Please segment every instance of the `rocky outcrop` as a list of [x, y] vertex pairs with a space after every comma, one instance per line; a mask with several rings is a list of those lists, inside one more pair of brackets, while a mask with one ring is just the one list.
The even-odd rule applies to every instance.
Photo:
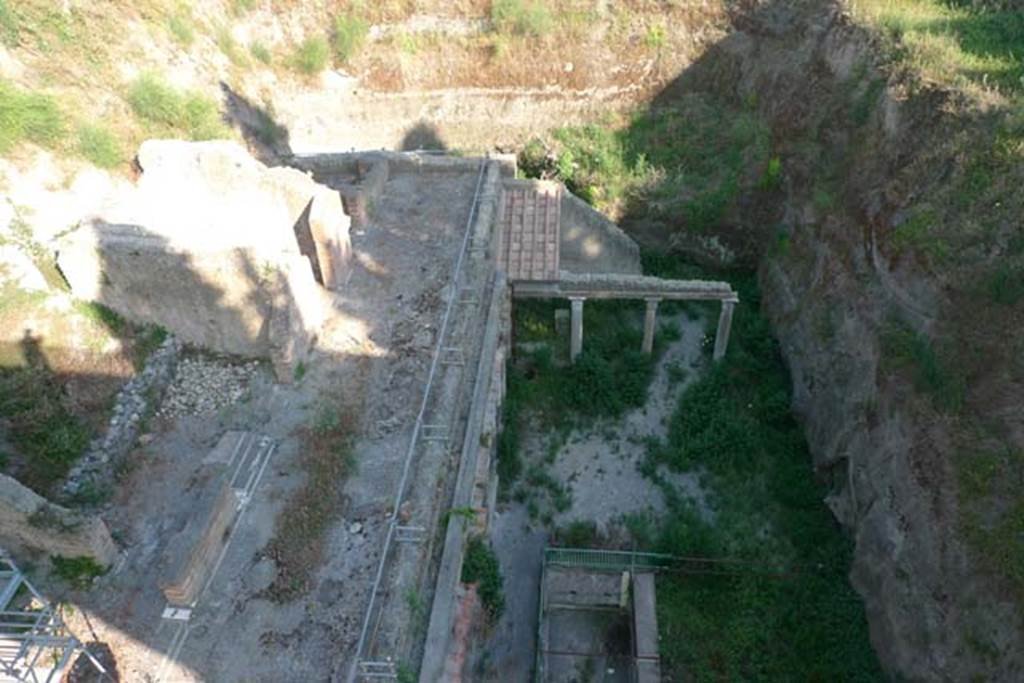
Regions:
[[[705, 91], [740, 104], [753, 102], [772, 128], [787, 180], [774, 201], [777, 223], [747, 227], [761, 238], [760, 278], [767, 310], [792, 373], [795, 412], [803, 419], [818, 474], [832, 486], [827, 502], [856, 543], [851, 581], [864, 599], [874, 646], [890, 675], [913, 680], [1019, 680], [1024, 667], [1024, 637], [1017, 589], [1002, 568], [965, 540], [965, 512], [957, 463], [968, 435], [997, 433], [1000, 447], [1019, 453], [1024, 446], [1012, 396], [1019, 396], [1020, 377], [1006, 359], [1013, 319], [999, 322], [1003, 313], [989, 314], [977, 284], [1000, 247], [984, 253], [968, 243], [939, 270], [894, 238], [926, 197], [934, 222], [966, 220], [946, 215], [975, 120], [945, 103], [950, 97], [924, 88], [910, 93], [874, 66], [874, 39], [850, 19], [841, 3], [762, 2], [757, 9], [736, 16], [735, 29], [679, 80], [679, 89]], [[890, 336], [894, 328], [912, 344], [911, 357], [902, 368]], [[991, 517], [1013, 503], [994, 499], [985, 512]], [[1014, 550], [993, 545], [993, 552], [1012, 558]], [[968, 364], [968, 349], [988, 360]], [[960, 380], [943, 380], [943, 370]]]

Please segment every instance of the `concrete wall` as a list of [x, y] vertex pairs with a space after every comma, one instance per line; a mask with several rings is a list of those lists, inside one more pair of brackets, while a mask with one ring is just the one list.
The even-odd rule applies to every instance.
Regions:
[[566, 189], [562, 194], [560, 241], [560, 269], [578, 273], [618, 273], [641, 274], [639, 247], [618, 226]]
[[104, 522], [97, 516], [83, 515], [51, 503], [7, 475], [0, 474], [0, 538], [13, 548], [66, 557], [88, 556], [107, 568], [113, 563], [117, 554], [117, 549]]

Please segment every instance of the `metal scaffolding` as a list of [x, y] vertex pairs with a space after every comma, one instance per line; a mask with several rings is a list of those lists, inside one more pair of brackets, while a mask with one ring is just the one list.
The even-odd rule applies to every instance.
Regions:
[[0, 680], [37, 683], [59, 681], [76, 653], [83, 652], [99, 673], [106, 674], [105, 669], [64, 624], [61, 614], [31, 584], [6, 552], [0, 548], [0, 638]]

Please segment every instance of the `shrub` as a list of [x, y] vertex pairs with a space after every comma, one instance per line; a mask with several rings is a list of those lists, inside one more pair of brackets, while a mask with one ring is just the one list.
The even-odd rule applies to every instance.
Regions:
[[311, 37], [306, 39], [296, 47], [289, 64], [299, 72], [308, 76], [316, 75], [326, 68], [329, 56], [327, 41], [320, 37]]
[[252, 11], [258, 3], [258, 0], [232, 0], [232, 11], [236, 16], [240, 16]]
[[227, 136], [227, 130], [221, 120], [218, 106], [215, 101], [196, 91], [176, 89], [154, 74], [143, 74], [131, 84], [126, 98], [136, 116], [160, 132], [184, 135], [192, 140], [206, 140]]
[[64, 118], [56, 102], [51, 97], [38, 93], [22, 91], [6, 81], [0, 80], [0, 153], [5, 153], [22, 141], [28, 141], [46, 147], [53, 148], [61, 142], [66, 132]]
[[462, 569], [461, 582], [468, 584], [477, 584], [479, 596], [484, 607], [491, 619], [497, 619], [504, 610], [505, 604], [503, 593], [503, 581], [498, 560], [491, 546], [482, 538], [474, 535], [469, 541], [465, 555]]
[[113, 168], [122, 162], [124, 158], [120, 145], [112, 133], [107, 129], [95, 124], [82, 124], [78, 130], [78, 150], [81, 155], [96, 166], [102, 168]]
[[491, 18], [494, 28], [501, 33], [510, 33], [518, 35], [538, 37], [545, 35], [553, 29], [554, 19], [550, 11], [541, 0], [494, 0], [491, 9]]
[[360, 50], [364, 43], [369, 30], [369, 23], [364, 19], [352, 13], [348, 13], [337, 16], [334, 21], [334, 29], [332, 43], [335, 56], [342, 63], [346, 62], [353, 57]]

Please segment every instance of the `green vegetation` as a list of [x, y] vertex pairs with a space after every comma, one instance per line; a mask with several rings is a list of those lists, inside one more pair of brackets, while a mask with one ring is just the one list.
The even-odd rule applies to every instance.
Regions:
[[880, 28], [890, 40], [890, 51], [897, 63], [926, 81], [936, 82], [970, 91], [982, 88], [995, 88], [1006, 94], [1024, 94], [1024, 14], [1019, 9], [1003, 8], [969, 0], [852, 0], [857, 16]]
[[275, 523], [275, 531], [264, 552], [275, 563], [277, 571], [274, 581], [266, 590], [267, 597], [277, 602], [286, 602], [302, 596], [311, 588], [314, 575], [322, 561], [326, 533], [343, 508], [342, 491], [344, 481], [354, 466], [352, 455], [352, 442], [358, 419], [354, 411], [337, 398], [326, 400], [309, 426], [301, 432], [302, 468], [307, 476], [304, 484], [289, 498]]
[[956, 370], [955, 351], [939, 353], [925, 335], [915, 331], [895, 318], [887, 324], [882, 335], [883, 360], [891, 370], [907, 369], [912, 372], [915, 389], [930, 396], [935, 407], [946, 412], [957, 412], [963, 407], [966, 389], [966, 379]]
[[491, 546], [482, 538], [474, 535], [468, 542], [462, 568], [461, 582], [468, 584], [477, 584], [477, 590], [483, 606], [491, 620], [495, 620], [504, 612], [505, 604], [503, 592], [503, 581], [498, 560]]
[[[783, 568], [794, 574], [787, 579], [748, 568], [730, 576], [666, 575], [658, 580], [658, 614], [663, 662], [671, 678], [703, 680], [880, 680], [881, 674], [869, 642], [863, 606], [847, 581], [852, 548], [821, 501], [826, 492], [813, 480], [809, 454], [801, 430], [790, 413], [789, 378], [767, 321], [760, 314], [759, 295], [751, 275], [734, 280], [741, 293], [742, 310], [735, 318], [728, 356], [686, 389], [671, 423], [667, 443], [652, 445], [645, 471], [657, 480], [658, 463], [680, 472], [698, 473], [713, 512], [713, 522], [661, 481], [671, 509], [653, 549], [680, 555], [745, 559], [763, 568]], [[693, 274], [660, 258], [661, 276], [679, 277]]]
[[190, 11], [187, 7], [181, 7], [179, 10], [170, 16], [167, 21], [167, 27], [171, 34], [180, 45], [184, 47], [188, 47], [192, 45], [195, 39], [194, 21]]
[[78, 300], [74, 305], [77, 312], [108, 330], [113, 336], [123, 336], [129, 329], [130, 325], [119, 313], [100, 303]]
[[[554, 450], [560, 445], [559, 441], [574, 427], [590, 423], [597, 419], [618, 417], [628, 410], [643, 405], [653, 373], [654, 358], [640, 351], [642, 305], [611, 301], [588, 301], [584, 309], [584, 327], [588, 330], [586, 346], [574, 365], [568, 365], [567, 334], [559, 335], [555, 329], [555, 312], [559, 302], [523, 300], [514, 307], [517, 342], [540, 344], [534, 350], [522, 353], [519, 361], [508, 364], [502, 431], [497, 442], [498, 473], [503, 495], [507, 495], [524, 470], [520, 450], [521, 435], [529, 419], [538, 420], [543, 428], [553, 434]], [[536, 463], [527, 470], [527, 484], [547, 490], [556, 510], [568, 508], [568, 493]], [[654, 341], [656, 352], [663, 347], [666, 335], [660, 329]]]
[[231, 7], [233, 13], [237, 16], [241, 16], [254, 10], [259, 3], [259, 0], [232, 0]]
[[61, 143], [66, 133], [65, 120], [55, 100], [47, 95], [24, 91], [0, 78], [0, 154], [6, 153], [23, 140], [53, 149]]
[[304, 75], [311, 76], [318, 74], [326, 68], [329, 58], [329, 48], [326, 40], [321, 37], [309, 37], [297, 46], [289, 61], [290, 66]]
[[332, 46], [336, 59], [342, 63], [346, 63], [357, 54], [364, 44], [370, 27], [369, 22], [355, 13], [346, 13], [335, 17], [333, 29]]
[[8, 3], [8, 0], [0, 0], [0, 43], [9, 46], [13, 46], [17, 45], [19, 36], [19, 21]]
[[68, 558], [60, 556], [53, 556], [51, 560], [56, 575], [77, 589], [84, 589], [89, 587], [93, 579], [104, 574], [106, 570], [93, 559], [85, 556], [73, 557]]
[[98, 167], [107, 169], [115, 167], [124, 161], [124, 155], [118, 140], [107, 128], [94, 124], [81, 124], [78, 129], [78, 151], [80, 155]]
[[230, 27], [226, 26], [222, 26], [217, 29], [216, 36], [217, 44], [222, 53], [226, 56], [233, 66], [243, 68], [249, 66], [249, 61], [245, 52], [233, 37]]
[[27, 364], [20, 367], [0, 367], [0, 417], [8, 422], [7, 437], [23, 460], [9, 462], [17, 479], [42, 495], [47, 495], [55, 484], [62, 480], [88, 444], [91, 432], [83, 421], [72, 413], [57, 377], [46, 368], [39, 349], [35, 346], [24, 349]]
[[133, 111], [149, 130], [150, 134], [179, 135], [195, 141], [227, 137], [229, 133], [222, 120], [217, 102], [197, 91], [176, 89], [157, 75], [148, 73], [139, 77], [130, 85], [126, 98]]
[[743, 189], [753, 187], [765, 178], [778, 180], [782, 162], [772, 168], [769, 153], [769, 131], [752, 110], [734, 111], [724, 105], [697, 97], [688, 97], [637, 115], [625, 125], [598, 126], [592, 125], [556, 130], [549, 145], [537, 140], [526, 147], [519, 160], [525, 175], [560, 178], [573, 192], [611, 216], [628, 220], [640, 217], [695, 232], [707, 232], [718, 225]]
[[555, 19], [547, 5], [541, 0], [493, 0], [491, 7], [491, 22], [498, 33], [534, 37], [541, 37], [551, 32], [554, 27]]
[[961, 511], [961, 526], [966, 539], [979, 553], [983, 563], [1009, 582], [1018, 600], [1024, 599], [1024, 544], [1020, 540], [1024, 535], [1024, 498], [1020, 493], [1024, 480], [1024, 451], [1002, 444], [993, 443], [986, 445], [971, 445], [957, 456], [958, 495]]
[[659, 24], [649, 27], [644, 37], [644, 43], [647, 48], [654, 50], [659, 50], [665, 45], [667, 37], [665, 25]]
[[249, 47], [250, 53], [256, 60], [265, 65], [270, 65], [272, 61], [272, 55], [269, 49], [263, 44], [255, 40]]

